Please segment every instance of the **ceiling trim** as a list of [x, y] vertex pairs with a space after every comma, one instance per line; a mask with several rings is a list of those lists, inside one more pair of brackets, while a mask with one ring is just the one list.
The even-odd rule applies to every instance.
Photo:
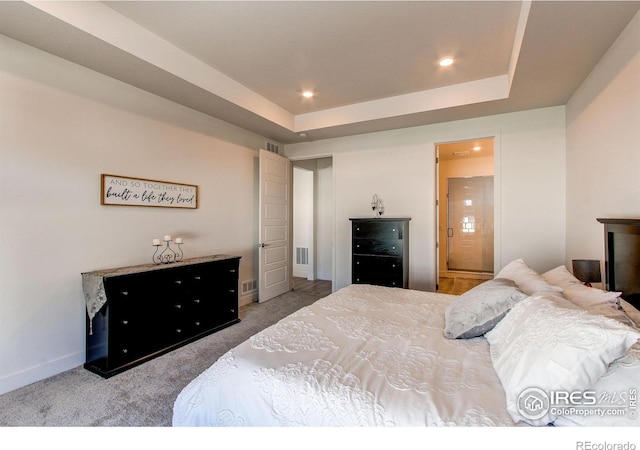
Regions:
[[508, 98], [509, 94], [509, 78], [507, 74], [499, 76], [408, 94], [376, 100], [310, 113], [297, 115], [295, 119], [295, 131], [299, 132], [398, 116], [436, 110]]
[[192, 56], [100, 2], [60, 2], [32, 1], [27, 3], [44, 12], [74, 27], [194, 85], [222, 98], [293, 132], [294, 116], [274, 103]]
[[521, 7], [520, 14], [515, 34], [513, 48], [511, 54], [510, 62], [508, 70], [509, 80], [509, 91], [511, 90], [511, 86], [513, 81], [522, 46], [523, 41], [531, 7], [532, 0], [523, 0]]
[[28, 1], [30, 5], [92, 36], [214, 95], [232, 103], [289, 131], [296, 133], [432, 111], [508, 98], [519, 55], [532, 1], [524, 0], [522, 4], [507, 74], [479, 80], [433, 89], [303, 114], [294, 115], [257, 93], [220, 72], [100, 2], [62, 2]]

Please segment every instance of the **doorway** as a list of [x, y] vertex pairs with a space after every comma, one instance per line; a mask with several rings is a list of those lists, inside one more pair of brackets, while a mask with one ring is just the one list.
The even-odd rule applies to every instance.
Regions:
[[494, 138], [483, 138], [455, 142], [441, 143], [436, 145], [438, 190], [438, 257], [437, 261], [438, 273], [437, 291], [442, 293], [461, 294], [488, 279], [493, 278], [494, 260]]
[[323, 281], [333, 282], [333, 257], [334, 215], [333, 172], [332, 157], [292, 161], [294, 169], [293, 186], [293, 242], [292, 255], [294, 280]]

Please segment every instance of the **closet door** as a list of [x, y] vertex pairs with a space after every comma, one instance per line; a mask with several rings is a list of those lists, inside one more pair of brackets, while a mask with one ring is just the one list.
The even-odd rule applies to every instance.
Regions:
[[494, 246], [493, 237], [493, 218], [494, 214], [493, 189], [493, 176], [476, 176], [478, 177], [448, 178], [448, 228], [447, 232], [448, 240], [448, 255], [447, 259], [448, 270], [474, 272], [493, 272], [494, 267], [493, 250]]

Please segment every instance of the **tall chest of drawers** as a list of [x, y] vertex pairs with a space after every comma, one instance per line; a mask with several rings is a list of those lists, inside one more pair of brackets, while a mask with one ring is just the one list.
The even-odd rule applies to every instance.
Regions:
[[352, 226], [352, 284], [370, 284], [394, 287], [408, 288], [409, 234], [409, 218], [377, 218], [371, 219], [351, 218]]
[[238, 271], [240, 257], [218, 255], [209, 257], [195, 258], [167, 265], [146, 265], [83, 273], [83, 288], [87, 305], [86, 348], [85, 368], [107, 378], [181, 346], [239, 322], [238, 307]]

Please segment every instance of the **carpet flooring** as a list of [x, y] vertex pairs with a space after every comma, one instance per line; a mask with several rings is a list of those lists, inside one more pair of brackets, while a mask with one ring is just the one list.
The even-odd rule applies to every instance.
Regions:
[[173, 404], [178, 394], [186, 385], [227, 351], [282, 318], [330, 293], [331, 282], [303, 283], [300, 287], [264, 303], [252, 303], [239, 309], [241, 322], [105, 380], [81, 366], [0, 396], [0, 427], [88, 427], [103, 426], [126, 427], [165, 427], [171, 425]]

